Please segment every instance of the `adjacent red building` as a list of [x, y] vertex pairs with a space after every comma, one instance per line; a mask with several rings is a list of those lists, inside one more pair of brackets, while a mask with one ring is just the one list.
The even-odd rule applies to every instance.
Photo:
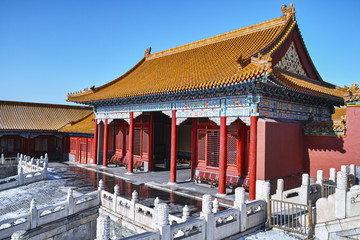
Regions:
[[92, 109], [88, 107], [83, 107], [64, 105], [37, 103], [22, 102], [4, 101], [0, 101], [0, 152], [7, 156], [14, 156], [18, 153], [29, 155], [32, 157], [38, 157], [47, 153], [50, 160], [55, 160], [68, 159], [69, 144], [70, 138], [75, 137], [76, 139], [81, 138], [86, 138], [88, 142], [93, 140], [93, 122], [89, 131], [80, 132], [74, 128], [66, 127], [65, 126], [91, 115], [92, 117]]

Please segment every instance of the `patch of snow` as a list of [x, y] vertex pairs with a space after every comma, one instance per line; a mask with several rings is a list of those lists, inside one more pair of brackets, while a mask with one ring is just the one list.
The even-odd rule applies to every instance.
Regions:
[[261, 239], [274, 240], [295, 240], [304, 239], [305, 237], [300, 235], [277, 229], [272, 229], [268, 231], [264, 231], [260, 230], [248, 235], [242, 237], [236, 240], [257, 240]]

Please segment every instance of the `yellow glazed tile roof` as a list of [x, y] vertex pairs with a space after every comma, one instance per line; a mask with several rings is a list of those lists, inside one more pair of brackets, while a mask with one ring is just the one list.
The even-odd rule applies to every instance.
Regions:
[[20, 102], [4, 101], [0, 101], [0, 131], [13, 130], [42, 131], [56, 131], [65, 125], [72, 121], [75, 121], [91, 113], [92, 109], [88, 107], [83, 107], [64, 105], [33, 103]]
[[345, 91], [333, 85], [332, 87], [329, 83], [321, 82], [311, 82], [311, 79], [297, 75], [296, 77], [292, 74], [283, 70], [274, 67], [273, 70], [274, 75], [285, 85], [299, 91], [311, 93], [316, 93], [326, 95], [333, 97], [337, 97], [342, 98], [345, 92]]
[[[146, 50], [144, 58], [124, 75], [100, 87], [87, 89], [76, 93], [68, 94], [67, 100], [82, 103], [112, 99], [124, 98], [154, 94], [176, 92], [180, 91], [221, 86], [240, 82], [266, 72], [272, 74], [272, 56], [285, 40], [297, 24], [294, 16], [295, 10], [291, 4], [288, 9], [284, 4], [281, 8], [283, 16], [275, 19], [226, 33], [153, 54], [150, 54], [150, 48]], [[324, 87], [320, 92], [334, 93]], [[301, 83], [305, 89], [311, 85]]]
[[92, 112], [86, 116], [74, 122], [72, 122], [60, 129], [59, 128], [59, 132], [79, 133], [92, 134], [94, 134], [94, 128], [95, 124], [94, 119], [94, 113]]

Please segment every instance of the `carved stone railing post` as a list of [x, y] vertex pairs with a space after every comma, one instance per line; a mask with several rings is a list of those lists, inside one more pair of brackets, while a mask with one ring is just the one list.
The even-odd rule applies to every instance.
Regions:
[[32, 199], [30, 203], [30, 223], [31, 229], [33, 229], [37, 227], [38, 223], [38, 212], [35, 199]]
[[212, 211], [213, 213], [217, 213], [219, 210], [219, 203], [216, 197], [213, 202], [213, 206]]
[[24, 178], [23, 169], [21, 165], [18, 170], [18, 185], [23, 185], [24, 183]]
[[346, 202], [347, 182], [348, 182], [347, 177], [348, 175], [346, 171], [341, 171], [337, 173], [337, 186], [335, 192], [335, 215], [336, 217], [341, 219], [346, 217]]
[[31, 158], [30, 163], [30, 170], [27, 171], [31, 172], [33, 171], [34, 158]]
[[42, 177], [44, 181], [45, 180], [47, 179], [47, 164], [48, 163], [44, 162], [42, 173]]
[[28, 240], [29, 238], [29, 236], [27, 232], [23, 230], [18, 231], [14, 232], [11, 236], [11, 240]]
[[205, 220], [207, 222], [206, 227], [206, 234], [207, 240], [213, 240], [214, 238], [214, 232], [216, 224], [214, 220], [214, 215], [212, 212], [212, 198], [210, 194], [204, 194], [202, 200], [202, 210], [201, 215]]
[[317, 170], [317, 175], [316, 184], [322, 184], [322, 183], [324, 179], [324, 177], [323, 170]]
[[240, 220], [240, 231], [245, 231], [246, 229], [247, 213], [246, 209], [245, 196], [245, 189], [241, 187], [239, 187], [235, 189], [235, 196], [234, 207], [236, 207], [240, 212], [239, 216]]
[[155, 229], [157, 228], [157, 208], [160, 202], [160, 201], [159, 197], [156, 197], [154, 201], [154, 205], [153, 218], [153, 225], [152, 223], [153, 229]]
[[100, 215], [97, 219], [97, 225], [96, 236], [96, 240], [110, 240], [110, 217], [107, 215]]
[[37, 159], [36, 162], [36, 171], [39, 171], [40, 167], [40, 159]]
[[120, 196], [119, 190], [119, 186], [116, 184], [114, 188], [113, 201], [113, 211], [116, 212], [117, 212], [117, 197]]
[[333, 182], [335, 185], [336, 183], [336, 169], [334, 168], [330, 168], [330, 175], [329, 180]]
[[256, 199], [262, 199], [266, 200], [268, 195], [268, 191], [270, 194], [270, 185], [269, 181], [261, 180], [256, 180]]
[[183, 209], [183, 213], [182, 218], [183, 221], [187, 221], [190, 217], [190, 210], [188, 206], [186, 204]]
[[45, 153], [45, 158], [44, 160], [47, 164], [48, 162], [48, 155], [49, 154]]
[[348, 175], [349, 173], [348, 177], [348, 179], [350, 175], [351, 177], [351, 181], [349, 180], [347, 181], [350, 181], [350, 187], [356, 184], [356, 166], [354, 164], [350, 164], [352, 165], [349, 165], [349, 171]]
[[3, 152], [1, 155], [1, 164], [4, 165], [5, 164], [5, 160]]
[[282, 179], [277, 179], [277, 184], [276, 195], [279, 200], [283, 200], [284, 184], [284, 180]]
[[157, 207], [157, 214], [158, 218], [156, 219], [158, 220], [157, 227], [160, 232], [161, 238], [161, 240], [170, 240], [170, 227], [168, 217], [169, 219], [169, 211], [168, 207], [166, 203], [160, 203]]
[[138, 194], [136, 190], [135, 189], [132, 193], [132, 197], [130, 207], [130, 212], [131, 216], [130, 217], [129, 215], [130, 219], [135, 220], [135, 206], [138, 200]]
[[301, 196], [301, 203], [306, 204], [308, 204], [310, 192], [310, 186], [309, 188], [310, 182], [309, 174], [305, 173], [303, 174], [302, 175], [302, 182], [301, 189], [302, 187]]
[[67, 194], [67, 201], [68, 211], [68, 215], [72, 215], [74, 212], [74, 203], [73, 190], [70, 188], [69, 187]]
[[103, 189], [104, 191], [104, 186], [103, 181], [104, 180], [100, 179], [98, 187], [98, 192], [99, 202], [101, 205], [101, 196]]

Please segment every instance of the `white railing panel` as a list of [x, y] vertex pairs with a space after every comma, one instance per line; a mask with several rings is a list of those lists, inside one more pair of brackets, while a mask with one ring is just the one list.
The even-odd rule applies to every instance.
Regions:
[[251, 228], [265, 223], [266, 221], [267, 214], [266, 213], [266, 202], [262, 200], [256, 200], [246, 204], [247, 217], [246, 228], [246, 229], [250, 229]]
[[74, 213], [76, 213], [99, 205], [98, 191], [96, 191], [91, 193], [90, 193], [74, 198]]
[[223, 239], [227, 237], [231, 236], [240, 232], [240, 223], [239, 214], [240, 214], [239, 210], [233, 208], [231, 209], [227, 209], [220, 212], [214, 214], [214, 219], [216, 228], [214, 232], [215, 236], [215, 239]]
[[204, 240], [206, 236], [206, 231], [205, 227], [206, 223], [204, 219], [199, 218], [189, 219], [188, 221], [173, 225], [170, 226], [170, 239], [177, 239], [196, 240]]
[[14, 232], [21, 230], [26, 230], [30, 229], [30, 223], [29, 214], [25, 214], [16, 218], [8, 219], [1, 221], [0, 222], [0, 237], [3, 238], [7, 238], [11, 236]]
[[55, 205], [49, 206], [38, 210], [38, 225], [42, 225], [68, 216], [67, 203], [68, 202], [63, 202]]

